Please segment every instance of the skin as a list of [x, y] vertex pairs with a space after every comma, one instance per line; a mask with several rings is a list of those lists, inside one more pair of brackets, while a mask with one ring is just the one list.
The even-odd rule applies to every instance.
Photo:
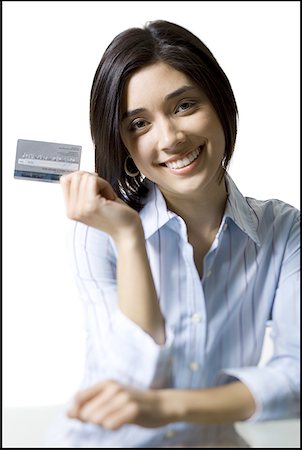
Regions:
[[[193, 247], [196, 267], [201, 277], [203, 259], [212, 243], [221, 222], [227, 198], [225, 184], [217, 181], [221, 168], [225, 143], [223, 130], [213, 107], [203, 91], [181, 72], [161, 62], [157, 62], [138, 71], [129, 79], [125, 89], [122, 106], [121, 138], [139, 170], [157, 185], [165, 197], [168, 207], [183, 218], [187, 226], [189, 240]], [[145, 330], [161, 346], [165, 341], [165, 322], [160, 309], [145, 247], [144, 234], [139, 214], [120, 200], [106, 181], [93, 174], [85, 172], [77, 172], [60, 178], [65, 200], [67, 216], [108, 233], [114, 239], [118, 253], [117, 281], [119, 305], [123, 313]], [[223, 386], [207, 389], [185, 390], [166, 389], [158, 390], [140, 390], [125, 386], [113, 380], [107, 380], [78, 393], [68, 414], [71, 418], [94, 423], [114, 430], [127, 423], [133, 423], [146, 427], [156, 427], [176, 421], [212, 423], [232, 422], [246, 419], [254, 413], [256, 406], [252, 395], [246, 386], [239, 381]], [[180, 159], [198, 148], [202, 148], [200, 155], [188, 170], [171, 170], [162, 164], [172, 159]], [[140, 298], [139, 304], [134, 302], [133, 298]]]
[[[176, 209], [180, 201], [188, 219], [188, 224], [192, 222], [196, 216], [196, 204], [200, 205], [197, 210], [201, 211], [200, 202], [207, 208], [206, 213], [213, 217], [221, 212], [216, 210], [217, 198], [225, 197], [226, 193], [223, 184], [219, 186], [216, 179], [224, 154], [225, 141], [223, 130], [216, 113], [209, 100], [201, 89], [182, 73], [163, 63], [159, 62], [141, 69], [132, 76], [126, 86], [126, 95], [124, 95], [123, 110], [129, 112], [139, 109], [144, 110], [122, 120], [121, 133], [125, 145], [140, 171], [158, 185], [170, 207]], [[189, 151], [198, 148], [201, 144], [206, 144], [202, 162], [195, 171], [186, 176], [177, 175], [170, 173], [169, 169], [160, 165], [171, 158], [181, 156]], [[168, 95], [173, 93], [184, 86], [193, 88], [172, 98], [164, 99]], [[199, 214], [198, 219], [206, 214]]]
[[254, 413], [255, 407], [252, 397], [245, 385], [240, 382], [235, 382], [228, 385], [205, 389], [178, 390], [174, 389], [152, 390], [140, 390], [124, 385], [113, 380], [106, 380], [78, 393], [75, 397], [73, 406], [68, 410], [68, 417], [100, 425], [108, 429], [115, 430], [128, 423], [139, 425], [148, 428], [160, 427], [169, 423], [180, 421], [186, 421], [194, 423], [232, 423], [236, 421], [244, 420]]
[[[223, 129], [213, 106], [203, 91], [184, 74], [163, 63], [158, 63], [145, 67], [132, 76], [126, 86], [126, 93], [124, 97], [123, 112], [141, 110], [138, 114], [126, 118], [122, 121], [121, 134], [125, 145], [141, 173], [157, 184], [165, 198], [169, 209], [183, 218], [187, 226], [189, 241], [193, 245], [195, 263], [200, 276], [202, 276], [202, 262], [216, 235], [223, 215], [227, 195], [224, 183], [216, 182], [221, 170], [221, 162], [224, 156], [225, 141]], [[172, 158], [179, 158], [202, 145], [204, 146], [199, 164], [188, 174], [176, 174], [160, 164]], [[165, 98], [183, 87], [193, 88], [168, 99]]]

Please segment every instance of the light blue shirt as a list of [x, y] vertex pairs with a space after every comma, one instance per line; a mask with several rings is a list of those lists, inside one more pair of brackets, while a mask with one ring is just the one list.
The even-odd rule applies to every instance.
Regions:
[[[148, 256], [162, 312], [165, 319], [167, 340], [164, 346], [157, 345], [152, 338], [123, 314], [118, 308], [116, 270], [117, 259], [115, 244], [107, 234], [78, 222], [70, 221], [68, 241], [72, 267], [84, 308], [87, 334], [87, 361], [82, 388], [108, 378], [114, 379], [141, 388], [157, 388], [172, 387], [176, 389], [207, 388], [239, 379], [248, 386], [256, 401], [257, 409], [250, 421], [297, 417], [299, 413], [299, 354], [299, 295], [300, 243], [299, 210], [279, 200], [260, 201], [242, 195], [230, 177], [226, 175], [228, 198], [224, 215], [218, 232], [203, 261], [203, 275], [201, 280], [194, 263], [192, 246], [188, 241], [186, 225], [182, 218], [167, 209], [166, 203], [159, 189], [151, 182], [148, 199], [140, 214], [144, 229]], [[246, 446], [236, 434], [232, 425], [210, 425], [183, 423], [173, 423], [161, 428], [147, 429], [129, 424], [116, 431], [108, 431], [99, 426], [64, 418], [56, 432], [58, 443], [70, 447], [92, 446], [149, 447], [184, 445], [228, 444], [241, 447]], [[273, 357], [263, 366], [259, 367], [266, 327], [270, 323], [274, 348]], [[134, 298], [132, 302], [139, 302], [140, 298]]]

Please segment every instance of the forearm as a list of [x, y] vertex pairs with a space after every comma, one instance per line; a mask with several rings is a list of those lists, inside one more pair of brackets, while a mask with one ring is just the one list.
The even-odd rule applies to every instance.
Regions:
[[144, 233], [141, 224], [135, 226], [131, 233], [124, 236], [116, 242], [118, 253], [117, 276], [119, 305], [122, 312], [145, 331], [152, 336], [155, 341], [159, 344], [165, 343], [164, 321], [161, 313], [148, 258], [145, 245]]
[[164, 418], [166, 423], [181, 421], [200, 423], [219, 423], [234, 422], [248, 419], [255, 411], [256, 406], [253, 396], [245, 385], [240, 381], [221, 386], [203, 389], [181, 390], [167, 389], [156, 392], [160, 404], [161, 413]]
[[139, 214], [120, 199], [117, 196], [108, 182], [95, 174], [79, 171], [61, 177], [60, 181], [63, 189], [67, 215], [70, 219], [78, 221], [109, 234], [114, 241], [118, 251], [118, 259], [117, 278], [119, 305], [122, 312], [153, 337], [156, 342], [162, 345], [165, 341], [164, 324], [162, 315], [159, 306], [149, 263], [146, 251], [144, 233]]

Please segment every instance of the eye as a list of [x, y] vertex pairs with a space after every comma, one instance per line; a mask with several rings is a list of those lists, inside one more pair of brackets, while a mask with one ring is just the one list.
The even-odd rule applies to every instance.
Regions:
[[146, 120], [140, 119], [136, 119], [138, 120], [133, 121], [129, 126], [130, 131], [137, 131], [141, 130], [148, 125], [148, 122]]
[[192, 101], [186, 101], [182, 103], [176, 108], [176, 113], [178, 112], [182, 112], [186, 111], [192, 107], [196, 105], [196, 103]]

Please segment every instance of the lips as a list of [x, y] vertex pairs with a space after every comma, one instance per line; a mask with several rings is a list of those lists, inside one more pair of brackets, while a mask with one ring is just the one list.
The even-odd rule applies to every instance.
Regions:
[[193, 162], [199, 155], [201, 151], [201, 148], [197, 148], [186, 156], [184, 158], [169, 162], [169, 161], [165, 163], [166, 166], [171, 169], [180, 169], [187, 166]]
[[199, 165], [202, 157], [204, 148], [205, 148], [205, 143], [196, 149], [190, 152], [185, 153], [185, 156], [180, 157], [180, 155], [172, 158], [164, 163], [159, 164], [171, 173], [175, 175], [184, 176], [194, 173], [196, 169]]
[[174, 170], [181, 169], [191, 164], [197, 159], [203, 149], [204, 145], [202, 145], [196, 149], [186, 154], [184, 155], [186, 156], [176, 158], [172, 158], [164, 163], [160, 164], [161, 165], [169, 168]]

